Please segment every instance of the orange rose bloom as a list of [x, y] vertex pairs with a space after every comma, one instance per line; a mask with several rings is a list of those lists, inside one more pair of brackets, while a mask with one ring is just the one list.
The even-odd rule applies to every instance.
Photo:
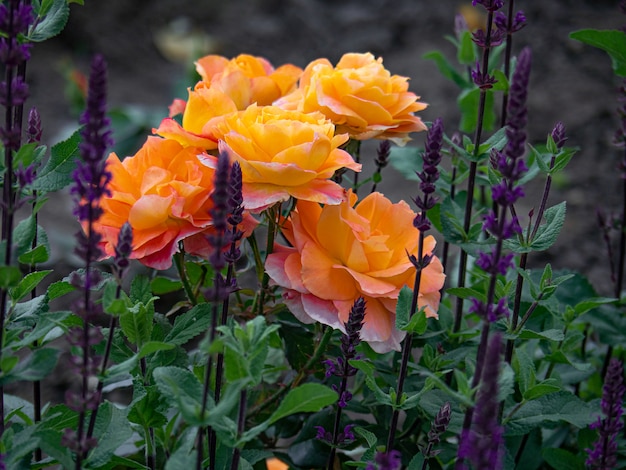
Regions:
[[297, 109], [304, 112], [320, 111], [336, 124], [339, 132], [348, 132], [354, 139], [363, 140], [375, 138], [392, 140], [401, 146], [409, 140], [408, 133], [427, 130], [421, 119], [412, 113], [426, 109], [426, 104], [416, 101], [419, 97], [408, 91], [408, 78], [392, 74], [382, 64], [382, 58], [377, 59], [370, 53], [361, 54], [351, 53], [344, 55], [334, 68], [327, 59], [319, 59], [312, 62], [305, 68], [297, 90], [274, 103], [286, 109]]
[[274, 458], [267, 459], [266, 462], [267, 470], [288, 470], [289, 466], [283, 462], [278, 459], [274, 457]]
[[212, 133], [215, 125], [224, 115], [245, 109], [254, 102], [262, 106], [267, 105], [295, 89], [298, 80], [302, 72], [300, 68], [290, 64], [284, 65], [276, 69], [264, 58], [247, 55], [241, 55], [231, 60], [217, 55], [208, 55], [196, 61], [196, 69], [203, 79], [189, 93], [188, 102], [184, 108], [177, 102], [174, 112], [183, 111], [182, 126], [170, 117], [163, 120], [159, 127], [155, 132], [164, 137], [176, 140], [186, 146], [198, 146], [207, 149], [217, 149], [217, 140]]
[[222, 56], [212, 55], [206, 56], [196, 61], [196, 69], [203, 81], [213, 88], [217, 88], [233, 98], [239, 110], [243, 110], [252, 103], [256, 103], [261, 106], [272, 104], [277, 99], [294, 90], [303, 70], [295, 65], [287, 64], [275, 69], [265, 58], [242, 54], [231, 60], [228, 60]]
[[[345, 332], [344, 324], [348, 319], [350, 309], [357, 298], [362, 297], [366, 300], [366, 311], [361, 336], [377, 353], [400, 349], [400, 343], [406, 333], [395, 329], [395, 312], [398, 295], [403, 285], [413, 288], [415, 270], [406, 253], [416, 255], [419, 232], [412, 224], [416, 214], [404, 201], [394, 204], [379, 193], [372, 193], [355, 206], [357, 197], [350, 192], [348, 201], [336, 206], [323, 206], [299, 200], [296, 209], [285, 223], [283, 233], [293, 247], [276, 245], [273, 253], [269, 255], [265, 267], [274, 284], [284, 288], [283, 300], [293, 314], [304, 323], [320, 322]], [[427, 317], [436, 318], [444, 277], [442, 264], [436, 256], [432, 260], [422, 273], [418, 301], [418, 307], [425, 307]], [[436, 240], [429, 235], [425, 238], [424, 253], [431, 254]]]
[[121, 161], [115, 153], [110, 154], [107, 161], [107, 168], [112, 174], [112, 180], [108, 187], [112, 195], [104, 198], [101, 203], [103, 214], [94, 227], [103, 237], [101, 247], [107, 256], [112, 256], [120, 228], [127, 220], [133, 228], [133, 249], [131, 257], [137, 259], [147, 266], [157, 269], [170, 268], [172, 255], [178, 251], [178, 242], [182, 240], [188, 253], [198, 255], [206, 255], [210, 250], [205, 234], [213, 227], [209, 213], [212, 203], [210, 197], [213, 186], [214, 170], [199, 162], [198, 156], [203, 150], [192, 147], [182, 147], [178, 142], [149, 136], [144, 145], [136, 154]]
[[306, 114], [295, 111], [286, 111], [277, 107], [252, 105], [244, 111], [227, 116], [215, 126], [215, 136], [221, 140], [219, 149], [228, 153], [232, 159], [240, 163], [242, 172], [244, 208], [254, 211], [261, 211], [278, 202], [293, 198], [327, 204], [338, 204], [345, 199], [345, 190], [330, 179], [337, 169], [347, 168], [360, 172], [361, 165], [354, 162], [351, 156], [339, 147], [349, 139], [345, 134], [335, 135], [335, 126], [319, 113]]

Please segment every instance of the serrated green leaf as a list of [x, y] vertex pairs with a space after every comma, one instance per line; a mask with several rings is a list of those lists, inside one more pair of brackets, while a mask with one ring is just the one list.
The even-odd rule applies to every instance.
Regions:
[[[67, 311], [56, 311], [47, 313], [41, 316], [34, 329], [27, 334], [19, 341], [15, 343], [12, 343], [12, 347], [24, 347], [32, 344], [36, 341], [43, 341], [40, 345], [52, 340], [63, 334], [66, 329], [63, 321], [73, 312]], [[59, 328], [58, 336], [54, 337], [48, 336], [55, 328]]]
[[202, 386], [193, 373], [186, 369], [172, 366], [166, 367], [159, 367], [154, 370], [153, 374], [156, 385], [174, 408], [178, 410], [185, 421], [191, 425], [202, 425], [203, 421], [201, 417], [202, 403]]
[[211, 315], [212, 309], [211, 305], [207, 303], [195, 305], [192, 309], [177, 317], [172, 328], [164, 340], [165, 342], [177, 345], [184, 345], [191, 339], [207, 331], [211, 321]]
[[37, 225], [35, 219], [32, 215], [30, 215], [19, 222], [13, 232], [13, 238], [18, 255], [23, 253], [31, 249], [36, 232]]
[[563, 331], [559, 329], [549, 329], [538, 332], [527, 329], [524, 329], [520, 332], [519, 337], [521, 339], [543, 339], [551, 341], [562, 341], [565, 337]]
[[85, 464], [94, 468], [99, 468], [108, 463], [110, 459], [118, 448], [131, 437], [133, 432], [127, 418], [126, 412], [108, 402], [99, 405], [94, 431], [94, 436], [98, 441], [98, 445], [91, 451]]
[[153, 326], [154, 309], [153, 305], [155, 298], [153, 298], [146, 304], [139, 302], [131, 306], [120, 314], [119, 320], [121, 328], [130, 343], [140, 346], [150, 339]]
[[562, 387], [558, 383], [557, 379], [547, 379], [527, 389], [523, 396], [525, 400], [533, 400], [548, 394], [557, 392], [562, 390]]
[[64, 188], [72, 182], [72, 173], [76, 166], [76, 159], [79, 155], [80, 134], [77, 130], [67, 139], [54, 145], [51, 149], [50, 159], [39, 173], [33, 184], [33, 188], [38, 191], [44, 193], [56, 191]]
[[520, 391], [523, 394], [531, 387], [535, 385], [535, 375], [536, 373], [534, 363], [528, 354], [522, 348], [516, 348], [512, 363], [512, 364]]
[[48, 287], [47, 294], [50, 300], [56, 299], [77, 289], [73, 285], [66, 281], [58, 281], [49, 285]]
[[54, 0], [52, 5], [42, 20], [37, 25], [34, 31], [29, 36], [29, 40], [35, 42], [42, 42], [59, 34], [64, 28], [69, 18], [69, 6], [66, 0]]
[[409, 323], [411, 315], [411, 308], [413, 293], [412, 289], [407, 286], [403, 286], [400, 291], [398, 297], [396, 308], [396, 328], [403, 330]]
[[533, 251], [543, 251], [551, 247], [556, 241], [565, 221], [566, 211], [566, 202], [564, 201], [556, 205], [547, 209], [544, 214], [546, 222], [540, 226], [535, 237], [531, 242], [530, 246]]
[[47, 262], [49, 258], [49, 248], [43, 245], [38, 245], [38, 246], [19, 255], [18, 259], [19, 263], [26, 265], [34, 265]]
[[516, 412], [510, 419], [506, 420], [506, 434], [512, 436], [527, 434], [531, 430], [537, 427], [543, 426], [549, 423], [558, 423], [564, 421], [579, 428], [584, 428], [594, 421], [596, 412], [596, 407], [584, 402], [570, 392], [561, 391], [542, 396], [535, 400], [529, 401]]
[[323, 385], [315, 383], [306, 383], [290, 391], [280, 403], [278, 407], [272, 414], [269, 419], [270, 425], [285, 417], [293, 414], [307, 412], [316, 412], [336, 402], [338, 398], [337, 393]]
[[35, 289], [44, 278], [54, 270], [44, 270], [42, 271], [37, 271], [27, 274], [19, 283], [17, 287], [10, 289], [9, 294], [13, 302], [17, 302], [23, 299], [27, 295], [34, 289]]
[[611, 59], [614, 73], [622, 77], [626, 76], [626, 33], [618, 30], [606, 30], [586, 29], [570, 33], [570, 38], [580, 41], [587, 44], [601, 49], [608, 53]]

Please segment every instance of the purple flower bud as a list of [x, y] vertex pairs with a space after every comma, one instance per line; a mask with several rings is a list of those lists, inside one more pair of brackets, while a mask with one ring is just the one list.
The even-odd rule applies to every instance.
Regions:
[[388, 140], [382, 140], [379, 144], [377, 151], [377, 155], [375, 161], [376, 166], [380, 169], [384, 168], [388, 164], [391, 146], [391, 142]]
[[483, 6], [486, 10], [493, 12], [500, 9], [503, 6], [504, 2], [503, 0], [473, 0], [471, 5], [475, 6], [479, 4]]
[[472, 41], [478, 46], [482, 48], [493, 47], [497, 46], [501, 44], [505, 38], [505, 34], [499, 29], [493, 30], [488, 39], [485, 33], [481, 28], [472, 33]]
[[562, 122], [558, 121], [555, 125], [551, 133], [551, 136], [559, 150], [563, 147], [567, 139], [565, 132], [565, 128]]
[[28, 120], [28, 127], [27, 131], [28, 139], [28, 143], [36, 142], [40, 142], [42, 137], [42, 130], [41, 117], [36, 107], [32, 107], [29, 113]]
[[492, 88], [497, 81], [494, 76], [489, 75], [487, 71], [483, 72], [482, 73], [480, 65], [477, 61], [476, 67], [471, 70], [471, 76], [473, 81], [479, 88], [484, 90]]

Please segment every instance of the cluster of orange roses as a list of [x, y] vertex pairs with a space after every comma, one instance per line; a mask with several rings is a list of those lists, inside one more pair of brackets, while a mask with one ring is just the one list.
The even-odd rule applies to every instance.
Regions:
[[[258, 222], [251, 216], [292, 197], [298, 205], [282, 228], [291, 246], [277, 246], [266, 262], [266, 270], [274, 283], [284, 288], [284, 300], [294, 314], [304, 322], [318, 321], [342, 329], [354, 299], [365, 296], [368, 308], [362, 337], [380, 352], [398, 348], [402, 335], [394, 328], [395, 304], [401, 286], [410, 285], [416, 274], [406, 255], [416, 253], [418, 232], [412, 224], [415, 213], [403, 202], [394, 205], [380, 193], [373, 193], [358, 203], [356, 196], [330, 179], [340, 169], [361, 170], [361, 166], [342, 147], [350, 139], [389, 139], [401, 145], [407, 142], [409, 133], [427, 129], [414, 113], [427, 107], [408, 88], [407, 78], [391, 74], [373, 54], [345, 54], [334, 67], [326, 58], [314, 61], [303, 70], [291, 64], [275, 68], [265, 59], [242, 54], [231, 60], [213, 55], [199, 59], [195, 66], [202, 80], [188, 90], [188, 100], [174, 100], [169, 114], [136, 154], [121, 160], [113, 152], [108, 159], [108, 170], [112, 172], [111, 195], [102, 202], [104, 213], [95, 228], [103, 234], [102, 249], [111, 256], [120, 228], [127, 220], [133, 228], [134, 244], [132, 257], [155, 269], [168, 269], [181, 243], [190, 255], [205, 256], [211, 250], [206, 236], [213, 229], [209, 213], [217, 152], [224, 152], [242, 168], [243, 204], [247, 212], [242, 229], [248, 235]], [[441, 265], [436, 258], [423, 275], [420, 302], [430, 316], [436, 316], [443, 276]], [[434, 239], [428, 236], [426, 251], [434, 249]]]

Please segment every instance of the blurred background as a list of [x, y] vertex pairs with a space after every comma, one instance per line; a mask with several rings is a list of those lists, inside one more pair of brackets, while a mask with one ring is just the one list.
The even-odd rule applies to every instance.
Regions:
[[[42, 114], [45, 143], [53, 144], [76, 129], [80, 91], [93, 54], [101, 52], [109, 63], [109, 108], [125, 111], [116, 115], [116, 148], [122, 155], [134, 153], [150, 131], [167, 113], [167, 107], [175, 97], [186, 98], [185, 88], [192, 85], [193, 58], [210, 53], [233, 57], [241, 53], [264, 56], [276, 66], [290, 62], [302, 67], [315, 58], [326, 57], [333, 63], [346, 52], [371, 52], [384, 58], [384, 64], [392, 73], [411, 77], [410, 88], [430, 106], [421, 116], [426, 122], [441, 116], [450, 135], [460, 120], [455, 98], [459, 89], [441, 76], [433, 62], [422, 58], [425, 53], [436, 49], [453, 58], [455, 49], [445, 36], [454, 35], [455, 15], [462, 11], [472, 21], [481, 21], [470, 1], [380, 0], [149, 0], [84, 0], [85, 6], [72, 4], [69, 22], [63, 34], [34, 47], [27, 71], [32, 93], [28, 106], [36, 105]], [[558, 243], [540, 261], [550, 261], [556, 269], [567, 267], [589, 275], [601, 293], [610, 295], [609, 270], [604, 242], [596, 221], [596, 212], [599, 207], [608, 212], [620, 210], [621, 186], [617, 166], [622, 154], [610, 144], [618, 122], [616, 113], [619, 82], [605, 53], [567, 38], [570, 32], [583, 28], [614, 29], [626, 24], [626, 17], [620, 14], [617, 1], [584, 0], [517, 1], [515, 6], [525, 12], [529, 24], [514, 36], [514, 54], [527, 45], [534, 51], [529, 100], [529, 141], [542, 142], [559, 119], [566, 125], [568, 144], [582, 148], [552, 191], [551, 203], [568, 200], [568, 218]], [[73, 239], [66, 234], [79, 229], [72, 217], [70, 200], [60, 197], [41, 221], [51, 237], [56, 258], [51, 263], [72, 263]], [[379, 189], [393, 200], [414, 197], [415, 188], [388, 168]], [[541, 186], [527, 189], [527, 207], [538, 206]], [[422, 146], [424, 136], [418, 134], [411, 145]]]

